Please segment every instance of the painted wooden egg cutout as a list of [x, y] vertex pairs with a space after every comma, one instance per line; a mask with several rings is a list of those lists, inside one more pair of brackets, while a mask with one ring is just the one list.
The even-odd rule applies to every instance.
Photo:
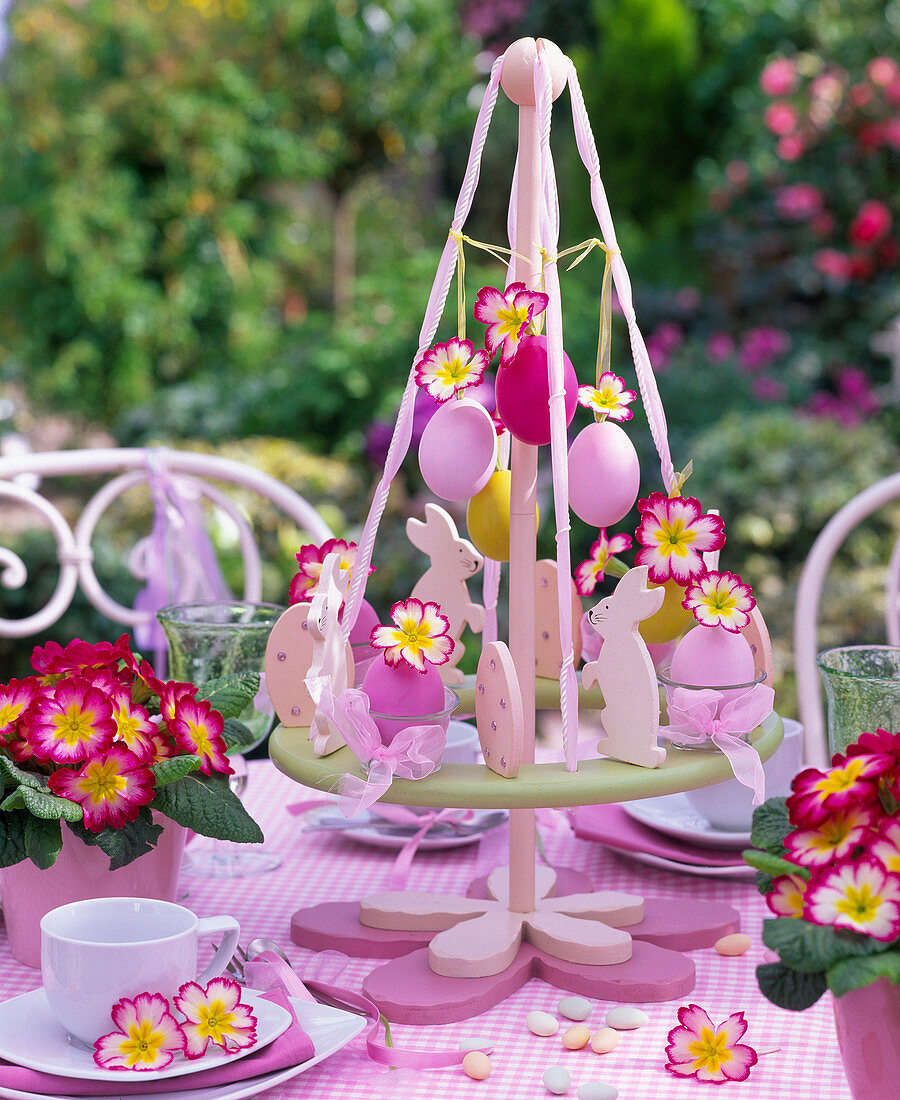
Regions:
[[[516, 354], [510, 363], [499, 368], [496, 379], [495, 390], [498, 415], [512, 435], [522, 442], [533, 445], [544, 445], [550, 443], [549, 378], [549, 363], [546, 336], [528, 336], [521, 340]], [[577, 405], [578, 380], [568, 355], [563, 354], [563, 366], [565, 397], [565, 421], [567, 426], [572, 422]]]
[[498, 774], [510, 778], [518, 773], [524, 754], [524, 711], [514, 664], [508, 648], [503, 642], [491, 642], [484, 647], [477, 668], [475, 698], [476, 719], [481, 747], [486, 766]]
[[435, 412], [424, 429], [420, 442], [418, 455], [421, 474], [426, 484], [433, 493], [445, 500], [454, 501], [469, 499], [485, 487], [496, 466], [498, 447], [497, 434], [491, 417], [484, 406], [472, 399], [450, 399]]
[[615, 525], [630, 511], [637, 499], [640, 486], [640, 470], [637, 452], [627, 434], [616, 424], [607, 420], [590, 424], [577, 435], [568, 452], [569, 501], [572, 511], [589, 525], [600, 528]]
[[[563, 656], [559, 635], [558, 564], [550, 559], [541, 559], [536, 564], [535, 621], [535, 675], [558, 680]], [[581, 602], [574, 584], [570, 577], [569, 584], [571, 589], [573, 657], [576, 667], [581, 655]]]
[[[268, 639], [265, 662], [266, 686], [279, 720], [285, 727], [310, 727], [316, 708], [304, 682], [312, 663], [315, 640], [306, 625], [310, 607], [308, 602], [293, 604], [279, 617]], [[349, 674], [348, 682], [353, 683], [353, 655], [351, 647], [347, 642], [346, 653]]]

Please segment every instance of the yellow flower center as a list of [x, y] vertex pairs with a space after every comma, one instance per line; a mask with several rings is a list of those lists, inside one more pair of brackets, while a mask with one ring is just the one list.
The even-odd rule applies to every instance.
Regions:
[[209, 1036], [215, 1044], [222, 1045], [223, 1036], [234, 1033], [236, 1029], [233, 1025], [234, 1015], [226, 1010], [222, 1001], [217, 999], [206, 1005], [200, 1005], [198, 1013], [198, 1027], [201, 1035]]
[[0, 706], [0, 727], [5, 726], [17, 720], [20, 716], [24, 708], [24, 703], [14, 704], [8, 702]]
[[872, 893], [870, 885], [865, 883], [859, 888], [848, 886], [845, 891], [844, 897], [836, 902], [836, 909], [852, 921], [859, 923], [867, 923], [874, 919], [882, 902], [881, 895]]
[[211, 754], [212, 748], [207, 728], [202, 723], [198, 723], [188, 719], [187, 724], [196, 749], [196, 753], [201, 756]]
[[114, 762], [108, 761], [104, 763], [95, 762], [90, 764], [85, 773], [78, 781], [79, 786], [90, 798], [92, 803], [97, 804], [102, 802], [115, 800], [117, 794], [126, 788], [126, 780], [117, 770]]
[[713, 1073], [717, 1073], [721, 1065], [733, 1060], [733, 1053], [728, 1047], [728, 1041], [727, 1034], [723, 1031], [715, 1033], [709, 1028], [702, 1028], [700, 1039], [692, 1041], [688, 1046], [688, 1050], [695, 1059], [693, 1067], [694, 1071], [704, 1068]]
[[687, 553], [687, 549], [696, 538], [696, 532], [685, 526], [683, 519], [677, 519], [670, 522], [666, 521], [662, 522], [654, 537], [660, 546], [660, 553], [665, 554], [676, 554], [682, 557]]
[[821, 792], [823, 796], [842, 793], [851, 788], [857, 782], [865, 762], [858, 756], [847, 760], [844, 766], [833, 768], [820, 780], [814, 786], [814, 790]]
[[164, 1039], [163, 1033], [153, 1031], [150, 1021], [145, 1021], [131, 1027], [127, 1039], [123, 1040], [120, 1047], [121, 1054], [125, 1057], [129, 1066], [133, 1066], [141, 1062], [151, 1064], [156, 1060]]
[[70, 747], [89, 739], [94, 732], [93, 721], [93, 715], [82, 711], [78, 704], [71, 704], [64, 714], [53, 717], [53, 722], [57, 731], [57, 738], [65, 742]]
[[497, 310], [497, 315], [500, 320], [499, 334], [504, 337], [516, 334], [528, 317], [528, 305], [519, 307], [508, 306]]
[[438, 380], [444, 385], [451, 384], [456, 384], [465, 380], [469, 372], [469, 363], [456, 356], [455, 358], [443, 364], [441, 369], [437, 373]]

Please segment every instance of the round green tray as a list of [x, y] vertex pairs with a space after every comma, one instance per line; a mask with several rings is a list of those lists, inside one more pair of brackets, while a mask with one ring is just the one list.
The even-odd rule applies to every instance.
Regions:
[[[504, 778], [482, 765], [443, 764], [436, 772], [420, 781], [395, 780], [381, 801], [433, 807], [488, 808], [521, 808], [560, 807], [619, 802], [669, 794], [718, 783], [733, 777], [727, 758], [717, 751], [681, 750], [669, 747], [665, 761], [659, 768], [651, 769], [601, 758], [579, 762], [577, 773], [567, 772], [562, 762], [523, 765], [515, 779]], [[278, 769], [305, 786], [334, 793], [341, 775], [347, 772], [363, 778], [359, 760], [345, 747], [325, 757], [314, 756], [306, 728], [276, 726], [269, 740], [270, 756]], [[751, 740], [765, 761], [780, 746], [784, 727], [778, 714], [773, 714], [751, 733]], [[461, 712], [466, 713], [465, 693], [461, 700]]]

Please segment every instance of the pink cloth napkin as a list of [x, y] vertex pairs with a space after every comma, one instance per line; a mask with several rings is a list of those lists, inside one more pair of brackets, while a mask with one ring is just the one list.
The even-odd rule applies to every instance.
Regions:
[[597, 841], [617, 850], [641, 852], [692, 865], [726, 867], [745, 865], [738, 851], [701, 847], [679, 839], [668, 837], [636, 821], [619, 805], [610, 804], [579, 807], [571, 814], [575, 836], [585, 839]]
[[287, 996], [283, 990], [273, 990], [265, 994], [266, 998], [286, 1008], [291, 1014], [292, 1022], [284, 1033], [261, 1050], [233, 1062], [191, 1074], [161, 1080], [151, 1071], [142, 1073], [122, 1071], [109, 1081], [77, 1079], [39, 1072], [0, 1059], [0, 1087], [41, 1094], [51, 1097], [70, 1096], [139, 1096], [146, 1093], [161, 1093], [229, 1084], [285, 1069], [309, 1060], [315, 1053], [313, 1043], [295, 1016]]

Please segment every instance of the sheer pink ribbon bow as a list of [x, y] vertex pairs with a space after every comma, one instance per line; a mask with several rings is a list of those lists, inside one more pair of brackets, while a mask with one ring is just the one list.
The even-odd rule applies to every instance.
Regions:
[[412, 780], [421, 779], [430, 774], [440, 763], [446, 744], [446, 730], [437, 724], [410, 726], [402, 730], [385, 746], [380, 733], [369, 713], [369, 698], [359, 689], [347, 689], [336, 696], [326, 687], [319, 700], [318, 707], [328, 721], [339, 730], [353, 754], [367, 767], [367, 778], [363, 780], [349, 773], [342, 775], [337, 788], [340, 798], [340, 807], [345, 816], [352, 817], [371, 806], [387, 791], [395, 777]]
[[757, 750], [740, 738], [761, 723], [773, 711], [774, 689], [759, 683], [737, 697], [728, 697], [724, 692], [713, 689], [669, 688], [667, 692], [668, 727], [660, 727], [660, 733], [671, 740], [699, 744], [708, 738], [725, 754], [738, 781], [754, 791], [753, 805], [758, 805], [764, 800], [765, 776]]

